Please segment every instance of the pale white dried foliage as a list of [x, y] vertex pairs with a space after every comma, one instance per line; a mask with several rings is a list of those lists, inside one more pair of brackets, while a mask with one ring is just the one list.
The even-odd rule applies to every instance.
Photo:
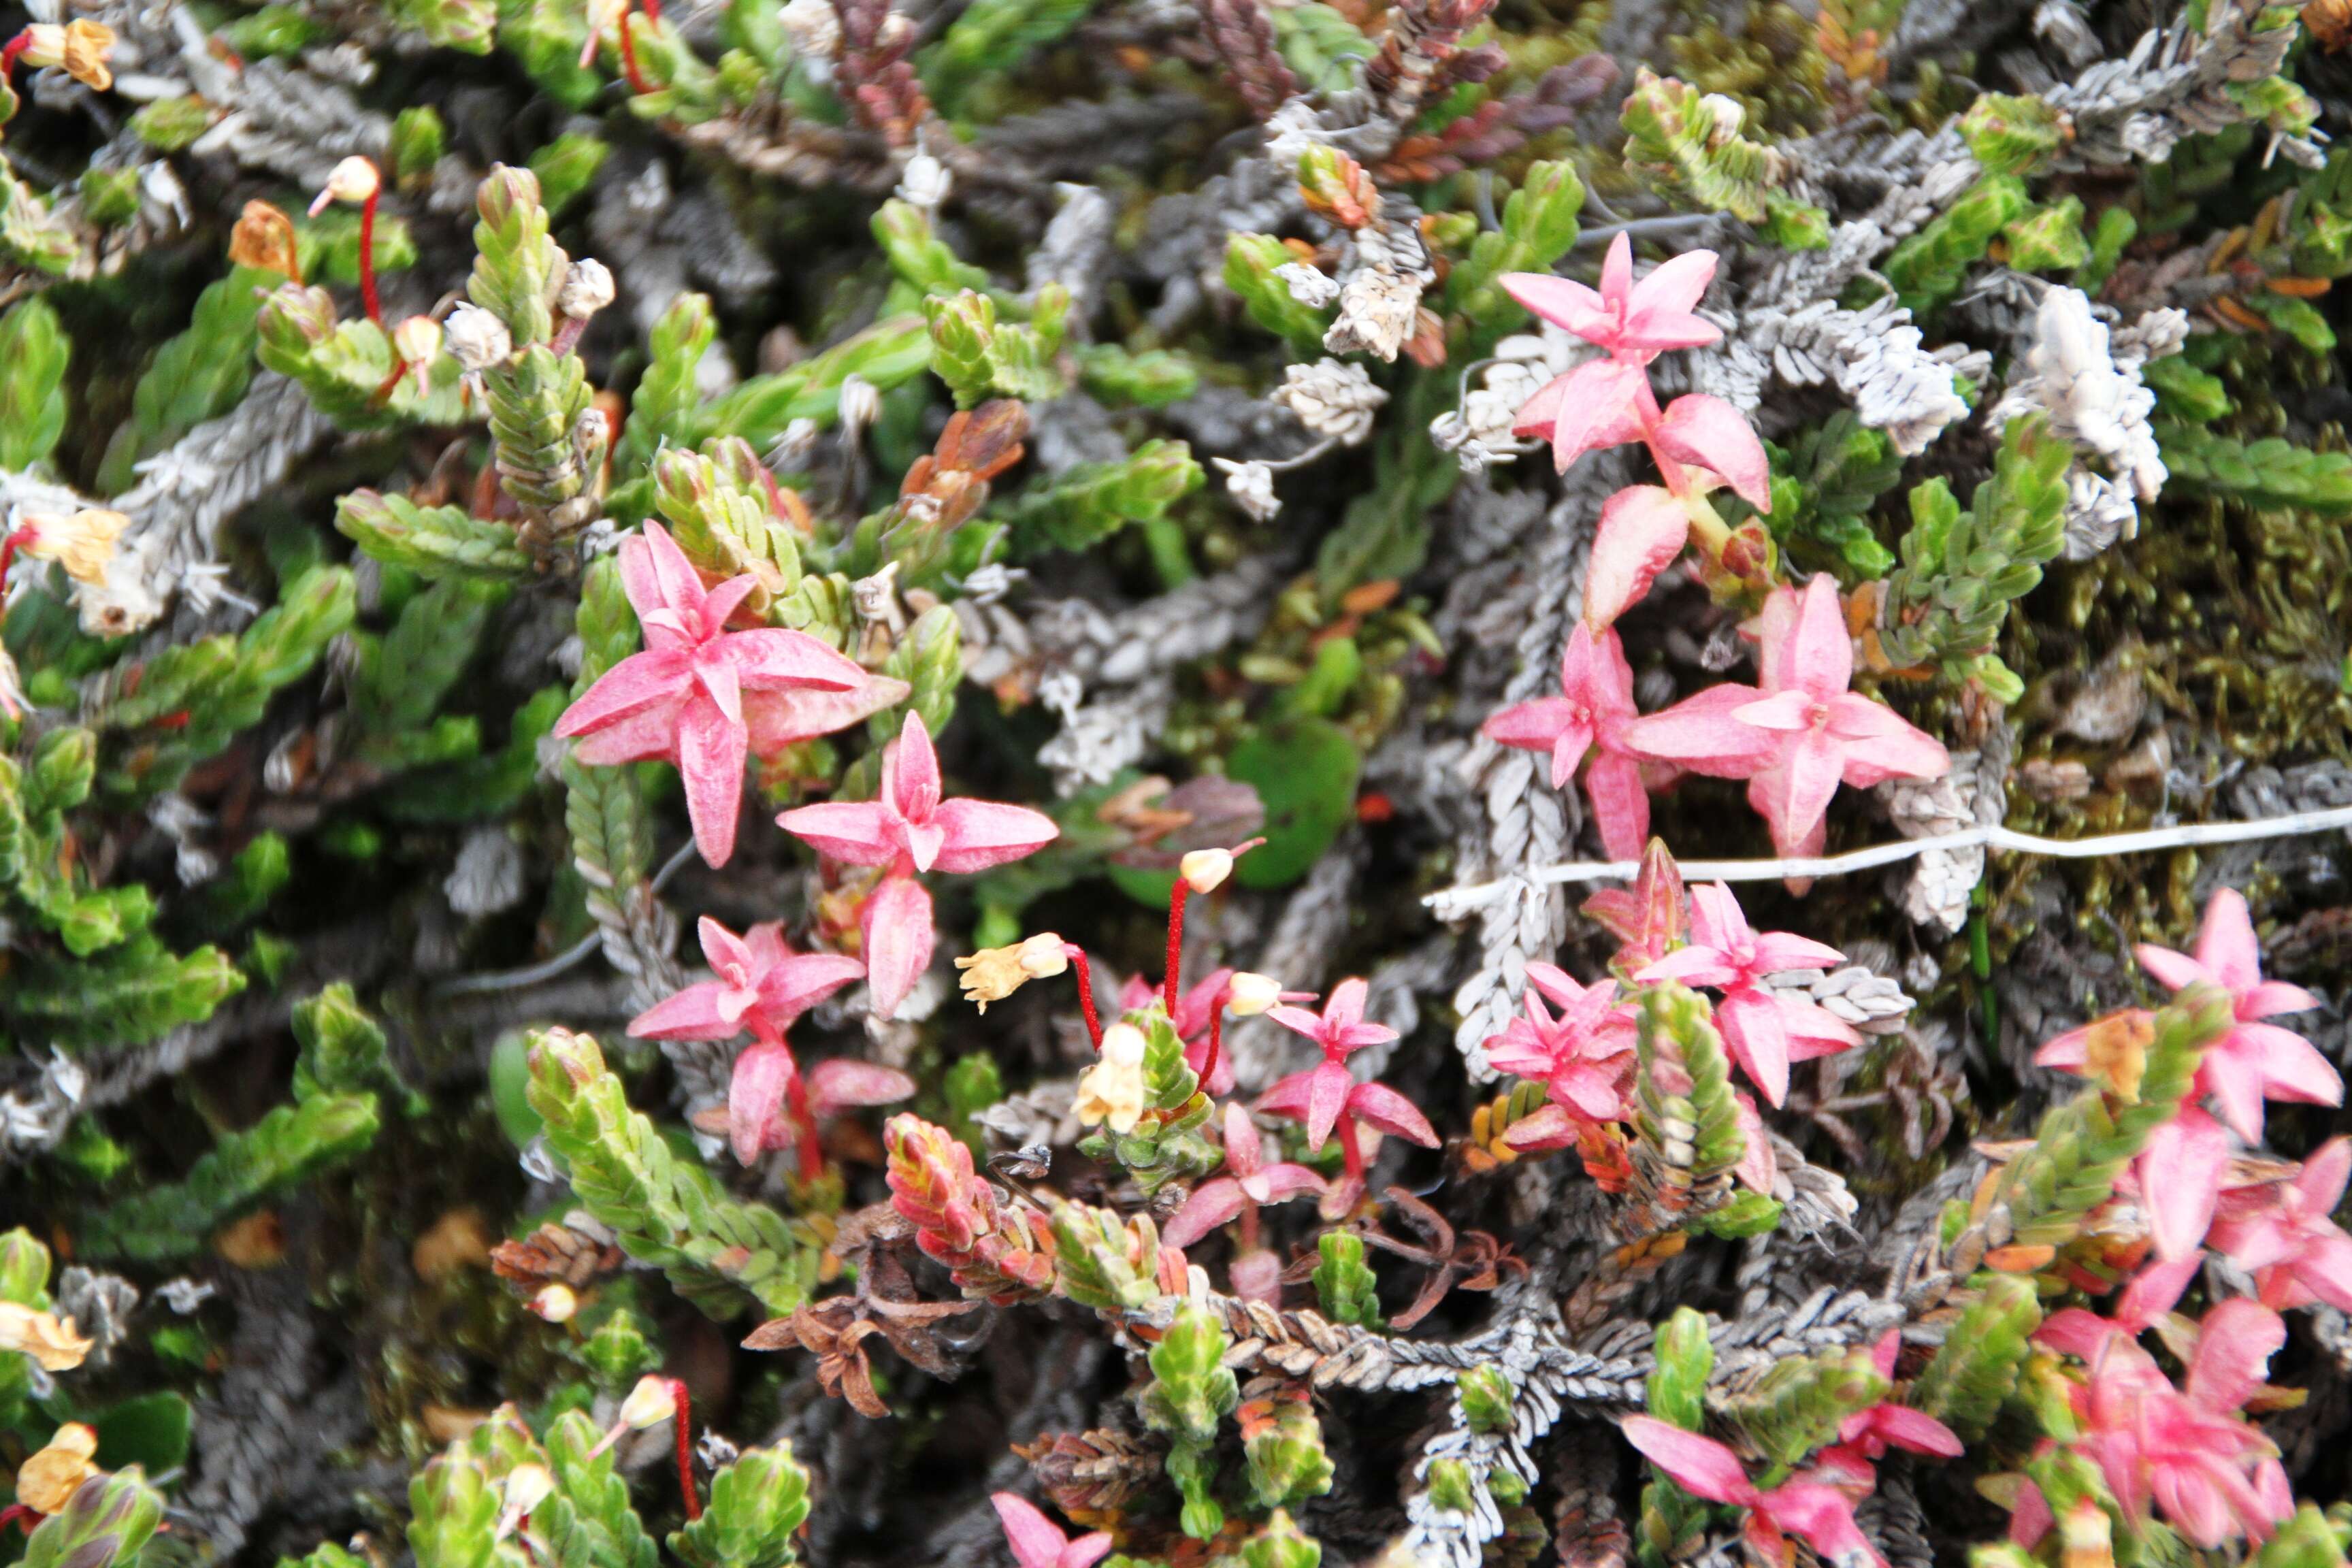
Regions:
[[1268, 395], [1271, 400], [1288, 409], [1311, 434], [1353, 447], [1371, 435], [1377, 412], [1389, 400], [1386, 391], [1373, 384], [1360, 365], [1326, 358], [1310, 364], [1295, 363], [1286, 366], [1284, 384]]
[[1110, 258], [1117, 212], [1107, 196], [1093, 185], [1066, 183], [1055, 186], [1060, 205], [1026, 263], [1026, 281], [1031, 293], [1053, 282], [1068, 289], [1073, 299], [1072, 321], [1082, 322], [1100, 298], [1103, 283], [1111, 275]]
[[226, 415], [199, 425], [164, 451], [135, 466], [139, 482], [110, 503], [133, 520], [124, 534], [125, 553], [135, 548], [145, 563], [145, 579], [160, 595], [179, 584], [190, 570], [215, 561], [221, 523], [282, 481], [297, 464], [335, 435], [333, 423], [314, 408], [297, 384], [273, 372], [257, 373], [244, 398]]
[[1131, 686], [1109, 689], [1091, 700], [1079, 703], [1076, 681], [1066, 672], [1055, 672], [1039, 682], [1039, 700], [1062, 719], [1061, 730], [1039, 749], [1038, 760], [1053, 772], [1057, 794], [1066, 797], [1088, 787], [1106, 784], [1122, 770], [1141, 761], [1165, 725], [1174, 698], [1174, 682], [1163, 675], [1150, 676]]
[[1711, 318], [1727, 330], [1720, 351], [1694, 357], [1690, 372], [1694, 389], [1715, 394], [1751, 415], [1759, 411], [1773, 381], [1790, 387], [1832, 384], [1850, 400], [1864, 425], [1885, 429], [1899, 453], [1909, 456], [1922, 452], [1948, 426], [1969, 412], [1958, 391], [1957, 377], [1980, 381], [1990, 370], [1990, 355], [1958, 343], [1928, 351], [1908, 311], [1889, 295], [1853, 310], [1822, 298], [1789, 310], [1774, 305], [1747, 308], [1737, 318], [1717, 314]]
[[1789, 970], [1766, 978], [1765, 988], [1813, 1003], [1866, 1035], [1898, 1034], [1916, 1004], [1894, 977], [1883, 974], [1861, 963], [1847, 963], [1834, 970]]
[[[2059, 153], [2059, 167], [2066, 169], [2113, 167], [2137, 162], [2164, 163], [2182, 137], [2217, 133], [2246, 121], [2248, 113], [2236, 92], [2247, 84], [2275, 75], [2301, 32], [2297, 26], [2263, 26], [2270, 12], [2301, 9], [2299, 3], [2279, 7], [2262, 0], [2213, 0], [2201, 30], [2186, 27], [2156, 28], [2145, 33], [2126, 57], [2093, 65], [2074, 80], [2045, 94], [2046, 101], [2070, 117], [2074, 132]], [[2276, 134], [2272, 150], [2305, 167], [2317, 167], [2325, 159], [2315, 130], [2310, 139]]]
[[38, 1071], [33, 1080], [0, 1094], [0, 1165], [53, 1149], [62, 1139], [88, 1093], [88, 1075], [79, 1064], [60, 1052], [38, 1060]]
[[391, 145], [391, 121], [385, 116], [362, 107], [350, 88], [280, 57], [252, 61], [236, 77], [230, 96], [221, 100], [234, 106], [189, 149], [197, 156], [224, 153], [242, 165], [270, 171], [308, 190], [322, 186], [335, 165], [349, 155], [383, 161]]
[[[2005, 721], [1996, 724], [1979, 751], [1956, 752], [1949, 772], [1933, 781], [1891, 780], [1875, 787], [1893, 824], [1906, 838], [1929, 837], [1975, 826], [1997, 826], [2005, 816], [2009, 771], [2014, 751], [2013, 732]], [[1971, 897], [1984, 875], [1986, 850], [1983, 846], [1925, 849], [1911, 864], [1899, 896], [1906, 913], [1917, 923], [1957, 933], [1968, 921]]]
[[2127, 483], [2140, 502], [2153, 501], [2168, 476], [2149, 420], [2156, 398], [2141, 379], [2140, 369], [2153, 352], [2185, 340], [2185, 315], [2174, 310], [2150, 312], [2157, 318], [2128, 339], [2126, 353], [2115, 353], [2107, 324], [2098, 319], [2087, 296], [2072, 287], [2052, 286], [2043, 292], [2034, 318], [2032, 338], [2003, 395], [1986, 415], [1988, 426], [1997, 431], [2015, 416], [2037, 409], [2048, 413], [2053, 431], [2100, 460], [2118, 483]]
[[504, 911], [520, 902], [525, 890], [525, 867], [521, 847], [502, 826], [484, 826], [468, 833], [443, 885], [453, 912], [474, 919]]

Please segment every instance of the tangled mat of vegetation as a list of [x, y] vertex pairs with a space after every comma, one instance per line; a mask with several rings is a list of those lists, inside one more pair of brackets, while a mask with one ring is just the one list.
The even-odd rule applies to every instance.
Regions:
[[2352, 272], [2352, 4], [2311, 0], [18, 0], [0, 30], [0, 1564], [393, 1568], [1097, 1568], [2342, 1567], [2352, 1542], [2352, 1131], [2342, 1105], [2352, 1042], [2352, 394], [2333, 283]]

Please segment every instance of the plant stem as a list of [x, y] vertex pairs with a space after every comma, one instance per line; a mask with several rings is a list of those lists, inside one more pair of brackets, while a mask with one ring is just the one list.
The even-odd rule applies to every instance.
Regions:
[[1083, 1014], [1094, 1047], [1099, 1052], [1103, 1038], [1103, 1030], [1096, 1006], [1091, 979], [1090, 964], [1084, 950], [1076, 944], [1065, 942], [1063, 951], [1074, 967]]
[[381, 190], [370, 192], [362, 205], [358, 258], [361, 289], [364, 308], [369, 320], [381, 327], [382, 316], [373, 257], [374, 230]]
[[682, 1380], [673, 1378], [668, 1380], [676, 1408], [674, 1419], [676, 1461], [685, 1515], [689, 1523], [701, 1516], [702, 1506], [694, 1482], [691, 1467], [691, 1406], [689, 1391]]
[[1221, 1053], [1222, 1016], [1226, 998], [1220, 996], [1212, 1009], [1210, 1016], [1208, 1047], [1199, 1076], [1201, 1085], [1204, 1092], [1218, 1066]]
[[1177, 1014], [1184, 914], [1191, 886], [1180, 876], [1172, 882], [1168, 923], [1163, 989], [1163, 1006], [1172, 1024]]

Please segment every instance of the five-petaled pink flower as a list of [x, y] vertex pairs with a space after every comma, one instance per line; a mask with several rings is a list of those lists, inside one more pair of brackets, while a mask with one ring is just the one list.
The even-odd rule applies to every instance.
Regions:
[[1162, 1229], [1162, 1240], [1171, 1247], [1186, 1247], [1218, 1228], [1239, 1218], [1244, 1232], [1231, 1270], [1235, 1293], [1246, 1299], [1274, 1300], [1281, 1267], [1279, 1258], [1258, 1245], [1258, 1206], [1325, 1191], [1325, 1179], [1309, 1168], [1287, 1162], [1265, 1163], [1262, 1138], [1244, 1106], [1233, 1102], [1226, 1107], [1223, 1142], [1226, 1174], [1200, 1184]]
[[746, 757], [771, 754], [789, 743], [841, 729], [906, 696], [906, 683], [873, 675], [809, 635], [780, 627], [729, 632], [725, 622], [757, 583], [748, 573], [707, 590], [686, 555], [658, 523], [649, 522], [619, 547], [621, 580], [643, 627], [646, 647], [610, 668], [560, 717], [555, 733], [578, 740], [577, 757], [593, 766], [665, 759], [679, 768], [696, 842], [709, 864], [721, 866], [732, 856]]
[[884, 881], [867, 897], [861, 918], [865, 959], [875, 1015], [890, 1017], [930, 961], [935, 936], [929, 894], [915, 878], [920, 871], [975, 872], [1023, 858], [1054, 839], [1059, 831], [1050, 817], [1025, 807], [972, 799], [942, 799], [940, 773], [930, 737], [919, 716], [909, 710], [899, 739], [884, 751], [878, 797], [872, 801], [824, 803], [786, 811], [778, 823], [838, 862], [886, 868]]
[[[1914, 1453], [1948, 1458], [1958, 1457], [1965, 1450], [1961, 1440], [1944, 1424], [1922, 1411], [1890, 1402], [1882, 1402], [1845, 1417], [1840, 1426], [1838, 1448], [1860, 1462], [1874, 1462], [1882, 1458], [1890, 1446]], [[1880, 1378], [1892, 1382], [1900, 1346], [1900, 1330], [1889, 1330], [1873, 1347], [1873, 1363]]]
[[[2238, 892], [2223, 888], [2206, 905], [2194, 958], [2163, 947], [2142, 943], [2136, 951], [2142, 968], [2174, 993], [2200, 981], [2218, 985], [2231, 996], [2234, 1023], [2228, 1032], [2206, 1050], [2191, 1092], [2212, 1095], [2223, 1122], [2252, 1144], [2261, 1142], [2266, 1099], [2339, 1106], [2345, 1095], [2341, 1077], [2317, 1048], [2299, 1035], [2260, 1019], [2318, 1007], [2318, 999], [2296, 985], [2262, 979], [2260, 950], [2245, 901]], [[2094, 1024], [2061, 1036], [2043, 1046], [2035, 1059], [2042, 1065], [2079, 1070], [2084, 1067], [2085, 1045]]]
[[2338, 1137], [2321, 1146], [2293, 1180], [2276, 1185], [2224, 1193], [2210, 1238], [2211, 1245], [2252, 1274], [2263, 1304], [2281, 1310], [2321, 1302], [2352, 1311], [2352, 1238], [2330, 1218], [2344, 1195], [2352, 1167], [2352, 1138]]
[[1816, 574], [1801, 594], [1786, 585], [1773, 590], [1760, 616], [1759, 688], [1726, 683], [1701, 692], [1664, 712], [1635, 720], [1626, 730], [1626, 743], [1641, 755], [1717, 777], [1747, 779], [1749, 804], [1769, 822], [1777, 852], [1789, 857], [1816, 856], [1826, 839], [1825, 808], [1841, 783], [1860, 789], [1896, 777], [1933, 779], [1948, 772], [1951, 762], [1945, 747], [1881, 704], [1850, 690], [1853, 647], [1843, 618], [1834, 583], [1827, 574]]
[[1786, 1562], [1785, 1537], [1802, 1539], [1827, 1563], [1841, 1565], [1861, 1563], [1885, 1564], [1856, 1522], [1850, 1489], [1859, 1486], [1864, 1490], [1873, 1479], [1864, 1466], [1859, 1473], [1839, 1467], [1806, 1471], [1770, 1489], [1759, 1489], [1748, 1478], [1737, 1455], [1725, 1444], [1648, 1415], [1629, 1415], [1620, 1426], [1632, 1445], [1684, 1489], [1706, 1500], [1748, 1509], [1744, 1534], [1764, 1562]]
[[1072, 1540], [1040, 1510], [1015, 1493], [999, 1490], [991, 1497], [1019, 1568], [1089, 1568], [1110, 1551], [1113, 1542], [1109, 1533], [1097, 1531]]
[[[1633, 1068], [1634, 1026], [1631, 1009], [1618, 1001], [1616, 982], [1604, 979], [1587, 988], [1551, 963], [1529, 963], [1523, 1018], [1513, 1018], [1503, 1033], [1485, 1042], [1488, 1061], [1496, 1068], [1546, 1084], [1550, 1103], [1512, 1125], [1504, 1137], [1511, 1147], [1528, 1152], [1563, 1147], [1575, 1141], [1580, 1126], [1624, 1120], [1631, 1112], [1624, 1095]], [[1561, 1010], [1556, 1018], [1544, 1005], [1546, 999]]]
[[1631, 243], [1622, 234], [1605, 257], [1599, 292], [1570, 280], [1539, 274], [1506, 274], [1503, 286], [1529, 310], [1607, 351], [1607, 357], [1582, 364], [1541, 387], [1516, 416], [1515, 434], [1549, 439], [1560, 472], [1587, 452], [1639, 439], [1648, 447], [1666, 484], [1622, 489], [1603, 510], [1587, 574], [1585, 619], [1593, 627], [1604, 627], [1646, 591], [1652, 579], [1680, 552], [1688, 533], [1691, 504], [1717, 481], [1727, 483], [1760, 510], [1769, 511], [1769, 472], [1761, 445], [1744, 416], [1723, 399], [1698, 393], [1679, 397], [1661, 412], [1645, 371], [1659, 353], [1713, 343], [1721, 332], [1691, 311], [1715, 274], [1715, 253], [1699, 249], [1668, 259], [1636, 284], [1632, 278]]
[[1785, 1100], [1790, 1062], [1835, 1054], [1861, 1042], [1860, 1033], [1817, 1004], [1773, 990], [1761, 983], [1765, 975], [1786, 970], [1829, 968], [1842, 962], [1843, 954], [1824, 944], [1787, 932], [1754, 933], [1728, 886], [1719, 883], [1691, 889], [1691, 942], [1636, 973], [1637, 982], [1669, 980], [1717, 990], [1722, 994], [1715, 1014], [1727, 1047], [1748, 1076], [1776, 1108]]
[[1505, 745], [1549, 752], [1551, 786], [1563, 789], [1589, 752], [1583, 784], [1608, 854], [1617, 859], [1638, 858], [1649, 834], [1649, 801], [1639, 756], [1623, 742], [1626, 728], [1639, 716], [1633, 698], [1632, 672], [1614, 630], [1593, 631], [1580, 624], [1573, 632], [1561, 657], [1560, 696], [1533, 700], [1496, 711], [1482, 727], [1486, 736]]
[[1319, 1016], [1295, 1005], [1276, 1005], [1267, 1014], [1277, 1023], [1317, 1042], [1326, 1059], [1317, 1067], [1282, 1079], [1263, 1097], [1258, 1110], [1304, 1121], [1310, 1149], [1319, 1150], [1337, 1129], [1346, 1163], [1347, 1182], [1336, 1191], [1349, 1200], [1360, 1190], [1365, 1166], [1354, 1123], [1360, 1119], [1380, 1131], [1434, 1149], [1442, 1142], [1423, 1113], [1402, 1095], [1378, 1083], [1356, 1083], [1344, 1058], [1363, 1047], [1397, 1038], [1395, 1030], [1362, 1020], [1369, 983], [1353, 977], [1336, 985]]
[[[2137, 1340], [2135, 1323], [2153, 1321], [2193, 1270], [2168, 1268], [2154, 1296], [2112, 1323], [2074, 1309], [2057, 1314], [2035, 1335], [2038, 1342], [2086, 1361], [2087, 1375], [2070, 1394], [2082, 1431], [2075, 1446], [2098, 1463], [2110, 1489], [2129, 1518], [2145, 1522], [2158, 1508], [2192, 1542], [2210, 1551], [2240, 1533], [2259, 1542], [2294, 1510], [2290, 1489], [2273, 1447], [2238, 1413], [2262, 1384], [2268, 1358], [2285, 1342], [2285, 1327], [2274, 1310], [2242, 1298], [2211, 1307], [2198, 1325], [2182, 1386], [2177, 1391]], [[2046, 1500], [2029, 1488], [2011, 1520], [2011, 1539], [2031, 1545], [2052, 1522]]]

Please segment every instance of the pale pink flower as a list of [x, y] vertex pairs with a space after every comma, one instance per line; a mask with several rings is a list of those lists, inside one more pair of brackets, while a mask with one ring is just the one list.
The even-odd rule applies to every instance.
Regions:
[[1648, 1415], [1628, 1415], [1620, 1426], [1630, 1443], [1685, 1490], [1706, 1500], [1748, 1509], [1744, 1535], [1766, 1562], [1786, 1561], [1785, 1536], [1805, 1541], [1827, 1563], [1885, 1563], [1858, 1526], [1849, 1489], [1859, 1485], [1866, 1490], [1871, 1479], [1865, 1466], [1859, 1473], [1842, 1466], [1803, 1472], [1779, 1486], [1761, 1490], [1749, 1479], [1737, 1455], [1725, 1444]]
[[2281, 1310], [2321, 1302], [2352, 1311], [2352, 1238], [2330, 1218], [2343, 1198], [2352, 1168], [2352, 1138], [2336, 1137], [2321, 1147], [2291, 1181], [2273, 1186], [2224, 1193], [2210, 1239], [2212, 1246], [2253, 1275], [2263, 1304]]
[[[2345, 1087], [2334, 1066], [2305, 1037], [2260, 1019], [2318, 1007], [2318, 999], [2298, 986], [2261, 977], [2261, 952], [2243, 896], [2225, 888], [2214, 893], [2203, 913], [2195, 957], [2149, 943], [2135, 949], [2142, 968], [2173, 993], [2200, 982], [2215, 984], [2231, 995], [2234, 1023], [2228, 1032], [2207, 1049], [2191, 1089], [2194, 1095], [2212, 1095], [2223, 1121], [2251, 1144], [2263, 1139], [2265, 1100], [2341, 1106]], [[2082, 1070], [2089, 1027], [2061, 1035], [2042, 1047], [2034, 1059], [2042, 1065]]]
[[679, 768], [697, 845], [708, 863], [719, 867], [732, 856], [746, 757], [845, 726], [905, 696], [906, 683], [869, 675], [856, 663], [804, 633], [777, 627], [730, 633], [725, 622], [757, 583], [748, 573], [706, 591], [688, 559], [659, 524], [649, 521], [619, 547], [624, 588], [640, 620], [646, 647], [609, 669], [560, 717], [555, 733], [579, 740], [575, 754], [591, 766], [665, 759]]
[[936, 752], [920, 717], [909, 710], [898, 739], [884, 751], [878, 795], [874, 801], [822, 803], [784, 812], [778, 823], [837, 862], [886, 868], [885, 879], [866, 899], [861, 916], [865, 959], [875, 1015], [889, 1017], [929, 963], [935, 938], [930, 895], [914, 878], [919, 871], [975, 872], [1023, 858], [1058, 837], [1053, 819], [1025, 807], [972, 799], [943, 799]]
[[[1225, 1106], [1225, 1174], [1201, 1184], [1159, 1233], [1168, 1246], [1192, 1246], [1214, 1229], [1242, 1219], [1242, 1253], [1256, 1253], [1258, 1249], [1258, 1205], [1279, 1203], [1324, 1189], [1323, 1176], [1289, 1162], [1265, 1163], [1265, 1148], [1255, 1124], [1239, 1104]], [[1242, 1286], [1244, 1277], [1256, 1285], [1261, 1269], [1244, 1269], [1239, 1255], [1234, 1259], [1234, 1286]]]
[[[1845, 1417], [1839, 1428], [1839, 1446], [1859, 1461], [1874, 1461], [1882, 1458], [1890, 1446], [1918, 1454], [1952, 1458], [1965, 1451], [1961, 1440], [1944, 1424], [1922, 1411], [1889, 1402], [1882, 1402]], [[1893, 1381], [1900, 1343], [1900, 1330], [1889, 1330], [1873, 1347], [1874, 1366], [1881, 1378]]]
[[1759, 688], [1728, 684], [1709, 689], [1659, 714], [1633, 721], [1624, 742], [1639, 754], [1717, 777], [1747, 779], [1749, 804], [1769, 822], [1777, 852], [1788, 858], [1818, 855], [1826, 838], [1826, 806], [1841, 784], [1862, 789], [1895, 777], [1933, 779], [1948, 772], [1951, 762], [1946, 748], [1883, 705], [1850, 690], [1853, 653], [1832, 579], [1817, 574], [1801, 594], [1786, 586], [1774, 589], [1760, 616]]
[[1635, 283], [1633, 278], [1630, 237], [1620, 233], [1605, 255], [1599, 291], [1580, 283], [1547, 274], [1510, 273], [1499, 279], [1505, 289], [1531, 312], [1608, 351], [1612, 359], [1644, 366], [1661, 352], [1704, 346], [1719, 341], [1721, 331], [1691, 311], [1712, 280], [1718, 258], [1711, 250], [1695, 250], [1669, 258]]
[[864, 964], [856, 958], [833, 953], [795, 953], [784, 938], [781, 922], [761, 922], [740, 937], [706, 915], [697, 926], [702, 950], [717, 978], [686, 986], [632, 1020], [628, 1032], [635, 1037], [660, 1040], [724, 1040], [748, 1029], [762, 1041], [781, 1039], [793, 1022], [820, 1000], [864, 974]]
[[1583, 785], [1608, 855], [1624, 860], [1638, 857], [1648, 837], [1649, 803], [1639, 757], [1623, 743], [1625, 730], [1639, 716], [1633, 698], [1632, 673], [1615, 632], [1578, 626], [1563, 651], [1560, 673], [1561, 696], [1533, 700], [1496, 711], [1481, 728], [1488, 737], [1505, 745], [1549, 752], [1551, 786], [1563, 788], [1590, 752]]
[[2172, 1120], [2155, 1128], [2131, 1166], [2127, 1182], [2118, 1184], [2119, 1194], [2127, 1187], [2147, 1219], [2154, 1252], [2158, 1260], [2174, 1261], [2196, 1255], [2215, 1215], [2216, 1201], [2231, 1157], [2231, 1141], [2226, 1129], [2198, 1107], [2189, 1104]]
[[1008, 1542], [1021, 1568], [1089, 1568], [1110, 1551], [1113, 1542], [1110, 1533], [1097, 1531], [1072, 1540], [1034, 1506], [1013, 1492], [998, 1491], [990, 1499], [999, 1516]]
[[890, 1104], [913, 1096], [918, 1087], [910, 1077], [898, 1069], [848, 1058], [830, 1058], [802, 1073], [789, 1047], [782, 1041], [761, 1041], [746, 1047], [737, 1059], [730, 1079], [727, 1117], [729, 1140], [740, 1162], [751, 1165], [765, 1152], [798, 1147], [803, 1176], [814, 1177], [823, 1163], [817, 1127], [846, 1109]]
[[[1498, 1069], [1546, 1084], [1551, 1103], [1511, 1126], [1504, 1140], [1515, 1149], [1557, 1148], [1574, 1141], [1578, 1125], [1625, 1120], [1631, 1112], [1624, 1094], [1633, 1068], [1634, 1024], [1631, 1008], [1618, 1000], [1616, 982], [1604, 979], [1587, 988], [1551, 963], [1529, 963], [1523, 1018], [1513, 1018], [1504, 1032], [1484, 1042], [1489, 1063]], [[1547, 999], [1561, 1010], [1556, 1018], [1544, 1004]]]
[[1835, 1054], [1862, 1042], [1861, 1033], [1813, 1002], [1775, 991], [1761, 983], [1764, 975], [1792, 969], [1826, 969], [1843, 962], [1843, 954], [1824, 944], [1787, 932], [1754, 933], [1728, 886], [1719, 883], [1691, 889], [1691, 941], [1635, 974], [1639, 982], [1671, 980], [1719, 992], [1716, 1018], [1727, 1049], [1771, 1105], [1780, 1106], [1786, 1097], [1790, 1062]]
[[1347, 1163], [1348, 1183], [1336, 1191], [1348, 1194], [1360, 1190], [1365, 1166], [1354, 1123], [1360, 1120], [1379, 1131], [1433, 1149], [1442, 1142], [1423, 1114], [1405, 1096], [1377, 1083], [1356, 1083], [1344, 1060], [1361, 1047], [1397, 1038], [1395, 1030], [1362, 1020], [1369, 984], [1361, 978], [1349, 978], [1334, 988], [1320, 1016], [1296, 1005], [1275, 1006], [1267, 1015], [1277, 1023], [1317, 1042], [1326, 1059], [1316, 1068], [1283, 1078], [1261, 1100], [1258, 1110], [1304, 1121], [1310, 1149], [1319, 1150], [1337, 1129]]

